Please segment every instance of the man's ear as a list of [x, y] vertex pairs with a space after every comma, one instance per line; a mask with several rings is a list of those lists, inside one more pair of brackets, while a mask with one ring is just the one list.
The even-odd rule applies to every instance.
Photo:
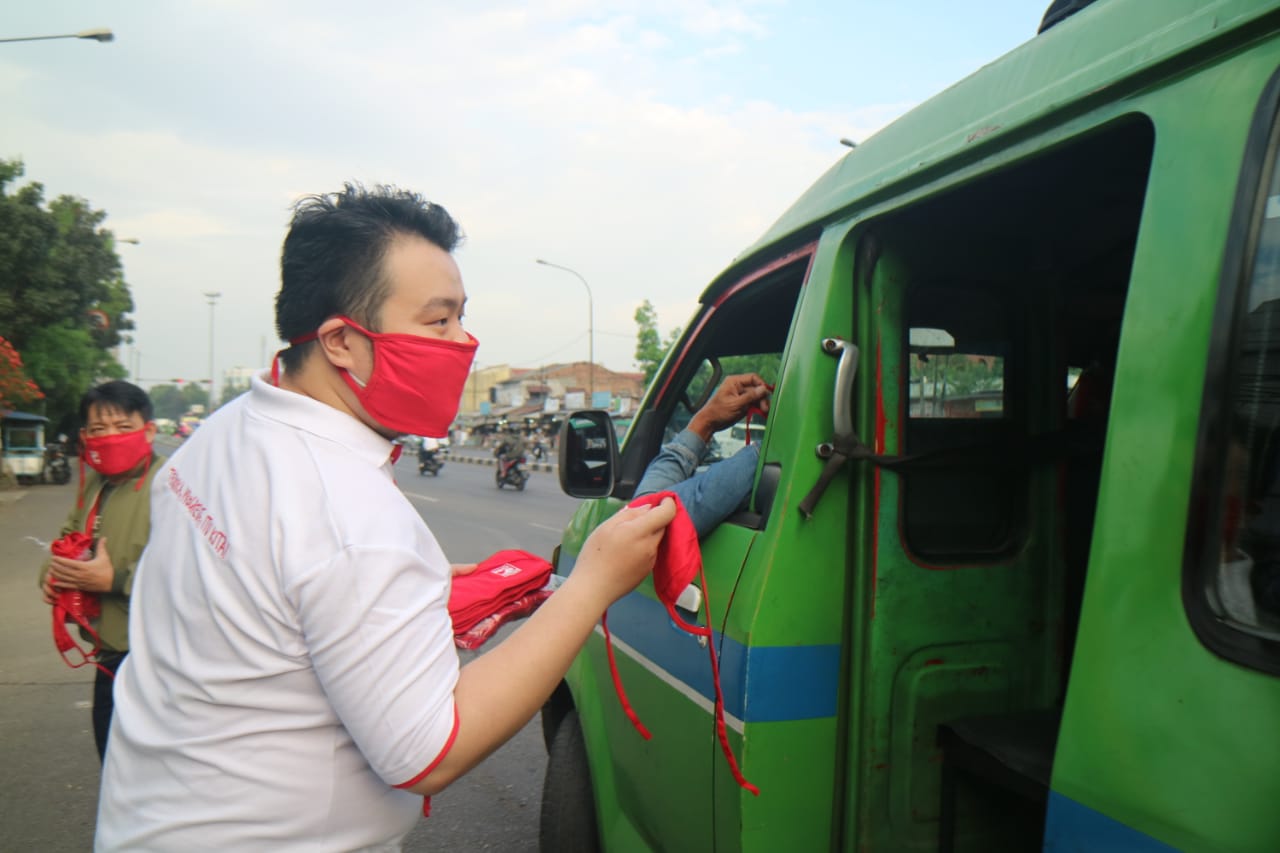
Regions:
[[325, 321], [317, 330], [317, 343], [325, 358], [334, 366], [341, 369], [351, 369], [356, 363], [352, 346], [362, 346], [353, 339], [361, 336], [357, 334], [339, 318], [334, 317]]
[[154, 443], [158, 430], [157, 426], [154, 420], [146, 423], [144, 427], [144, 432], [146, 439], [149, 444]]

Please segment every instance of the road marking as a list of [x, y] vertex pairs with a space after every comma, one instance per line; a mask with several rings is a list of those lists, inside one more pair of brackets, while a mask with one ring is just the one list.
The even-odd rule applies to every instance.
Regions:
[[440, 499], [435, 497], [423, 495], [406, 491], [402, 493], [409, 497], [427, 501], [430, 502], [439, 502]]
[[557, 533], [561, 533], [563, 529], [561, 528], [544, 525], [536, 523], [529, 523], [528, 522], [529, 526]]

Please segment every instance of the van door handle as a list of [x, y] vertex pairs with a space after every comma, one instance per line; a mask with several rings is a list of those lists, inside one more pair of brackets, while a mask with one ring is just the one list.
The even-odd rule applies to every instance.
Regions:
[[817, 481], [797, 508], [806, 519], [811, 518], [817, 505], [830, 483], [843, 467], [856, 441], [852, 416], [853, 385], [855, 380], [859, 353], [857, 345], [837, 338], [824, 338], [821, 345], [824, 353], [839, 357], [833, 393], [833, 437], [815, 448], [816, 454], [826, 462]]
[[[854, 343], [835, 338], [824, 338], [821, 344], [824, 353], [839, 357], [833, 392], [833, 429], [835, 437], [853, 435], [852, 403], [854, 383], [859, 359], [859, 349]], [[816, 452], [819, 457], [825, 459], [830, 458], [834, 451], [834, 442], [828, 441], [818, 445]]]

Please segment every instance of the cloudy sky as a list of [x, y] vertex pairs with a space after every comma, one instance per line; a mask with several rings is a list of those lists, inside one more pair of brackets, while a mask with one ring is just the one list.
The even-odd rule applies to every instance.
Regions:
[[136, 305], [136, 345], [122, 354], [146, 382], [207, 376], [209, 311], [202, 292], [221, 291], [215, 318], [215, 369], [261, 366], [277, 346], [272, 314], [280, 246], [293, 200], [353, 180], [415, 188], [452, 211], [468, 236], [458, 256], [469, 295], [467, 325], [481, 342], [477, 363], [534, 366], [588, 357], [586, 292], [572, 275], [533, 263], [539, 257], [574, 269], [588, 280], [594, 299], [596, 360], [614, 370], [634, 370], [634, 310], [646, 297], [656, 306], [663, 333], [689, 319], [700, 290], [845, 151], [839, 137], [862, 140], [906, 110], [1032, 37], [1048, 0], [801, 0], [623, 0], [310, 2], [61, 0], [57, 3], [10, 3], [0, 18], [0, 37], [60, 34], [107, 26], [117, 35], [113, 44], [68, 39], [0, 45], [0, 158], [20, 157], [49, 195], [76, 194], [109, 213], [107, 225], [117, 236], [141, 241], [119, 247]]

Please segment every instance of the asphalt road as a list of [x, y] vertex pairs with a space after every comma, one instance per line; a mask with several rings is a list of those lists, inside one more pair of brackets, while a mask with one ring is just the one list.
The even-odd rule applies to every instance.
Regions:
[[[92, 674], [86, 669], [72, 670], [61, 663], [51, 643], [48, 610], [41, 602], [34, 582], [45, 544], [55, 533], [75, 497], [75, 482], [65, 486], [32, 486], [17, 493], [0, 493], [0, 768], [0, 850], [83, 851], [91, 848], [99, 773], [89, 714]], [[478, 459], [474, 464], [450, 459], [438, 477], [418, 476], [416, 462], [407, 455], [397, 465], [396, 479], [454, 562], [472, 562], [504, 548], [520, 548], [549, 557], [577, 502], [561, 493], [555, 472], [535, 471], [524, 492], [496, 489], [487, 453], [461, 451]], [[535, 851], [542, 780], [546, 759], [537, 719], [458, 783], [433, 799], [432, 816], [420, 823], [406, 841], [406, 851]], [[488, 645], [494, 645], [518, 626], [512, 624]], [[463, 665], [482, 651], [460, 653]]]

